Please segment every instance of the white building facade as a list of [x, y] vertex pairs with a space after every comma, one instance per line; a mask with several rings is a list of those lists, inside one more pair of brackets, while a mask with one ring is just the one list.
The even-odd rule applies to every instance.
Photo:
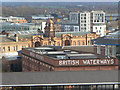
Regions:
[[66, 32], [74, 32], [78, 31], [77, 32], [81, 31], [84, 32], [94, 32], [99, 35], [103, 36], [106, 35], [106, 26], [105, 21], [106, 23], [105, 18], [105, 12], [101, 11], [92, 11], [90, 12], [71, 12], [69, 16], [70, 23], [68, 24], [63, 24], [62, 27], [63, 30], [61, 31]]
[[91, 11], [91, 32], [96, 32], [96, 34], [98, 34], [102, 36], [106, 35], [106, 26], [105, 22], [106, 24], [105, 17], [105, 12], [101, 11]]
[[80, 31], [86, 32], [90, 31], [90, 12], [82, 12], [84, 13], [80, 13]]

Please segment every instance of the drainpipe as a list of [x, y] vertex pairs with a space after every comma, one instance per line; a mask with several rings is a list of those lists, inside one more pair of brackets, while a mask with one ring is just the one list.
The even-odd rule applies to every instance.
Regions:
[[86, 46], [87, 44], [87, 33], [86, 35]]

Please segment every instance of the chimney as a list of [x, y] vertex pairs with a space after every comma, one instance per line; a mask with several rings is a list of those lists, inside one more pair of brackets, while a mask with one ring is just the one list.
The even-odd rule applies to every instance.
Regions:
[[18, 36], [19, 35], [15, 34], [15, 41], [18, 42]]

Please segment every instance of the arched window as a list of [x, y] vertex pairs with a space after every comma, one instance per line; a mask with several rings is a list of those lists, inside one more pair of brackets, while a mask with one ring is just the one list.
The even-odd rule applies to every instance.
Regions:
[[60, 42], [58, 42], [57, 45], [60, 46]]
[[47, 42], [45, 42], [44, 45], [47, 46]]
[[8, 51], [10, 51], [10, 46], [8, 46]]
[[90, 43], [90, 41], [88, 41], [88, 46]]
[[28, 44], [28, 48], [30, 48], [30, 44]]
[[84, 41], [83, 40], [83, 45], [85, 45]]
[[73, 45], [76, 45], [76, 42], [74, 40]]
[[78, 41], [78, 45], [80, 45], [80, 41]]

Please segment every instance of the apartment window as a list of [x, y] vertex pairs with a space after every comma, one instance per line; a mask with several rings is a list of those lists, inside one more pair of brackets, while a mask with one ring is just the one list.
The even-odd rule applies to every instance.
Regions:
[[83, 14], [80, 15], [83, 16]]
[[96, 28], [97, 30], [97, 27]]
[[3, 51], [5, 51], [5, 47], [3, 47]]
[[1, 46], [0, 48], [0, 53], [1, 51]]
[[10, 46], [8, 46], [8, 51], [10, 51]]
[[102, 29], [101, 26], [100, 29]]

